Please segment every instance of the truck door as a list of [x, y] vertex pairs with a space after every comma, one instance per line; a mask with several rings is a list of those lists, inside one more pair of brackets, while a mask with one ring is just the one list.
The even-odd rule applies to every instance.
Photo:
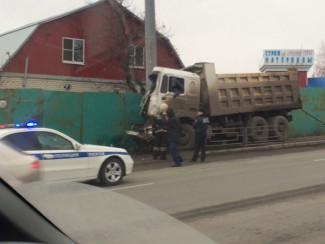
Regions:
[[169, 107], [173, 108], [177, 117], [178, 117], [184, 114], [186, 107], [185, 85], [184, 78], [177, 77], [172, 75], [164, 75], [162, 79], [160, 90], [161, 102], [163, 102], [167, 103]]

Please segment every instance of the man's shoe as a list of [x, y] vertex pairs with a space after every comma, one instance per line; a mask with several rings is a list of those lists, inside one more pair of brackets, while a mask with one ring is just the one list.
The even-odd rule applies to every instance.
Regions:
[[179, 164], [175, 164], [170, 167], [181, 167], [181, 165]]

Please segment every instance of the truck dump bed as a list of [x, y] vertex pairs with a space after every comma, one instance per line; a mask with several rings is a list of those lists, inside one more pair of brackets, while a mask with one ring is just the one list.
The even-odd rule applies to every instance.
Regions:
[[243, 74], [215, 74], [214, 65], [205, 63], [201, 65], [201, 69], [196, 68], [191, 70], [199, 74], [202, 80], [204, 80], [208, 88], [207, 91], [209, 98], [209, 105], [210, 115], [214, 116], [231, 114], [248, 113], [260, 111], [281, 110], [285, 109], [289, 111], [293, 109], [301, 108], [301, 102], [299, 93], [298, 78], [298, 72], [295, 70], [284, 72], [249, 73]]
[[264, 110], [293, 109], [302, 107], [299, 94], [298, 79], [297, 72], [289, 72], [277, 72], [248, 74], [238, 74], [216, 75], [217, 89], [217, 98], [215, 101], [214, 107], [218, 109], [212, 112], [218, 114], [250, 112]]

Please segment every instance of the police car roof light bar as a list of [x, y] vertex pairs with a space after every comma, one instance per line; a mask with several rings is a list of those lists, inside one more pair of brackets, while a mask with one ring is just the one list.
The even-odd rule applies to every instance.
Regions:
[[0, 129], [9, 128], [32, 128], [38, 126], [38, 122], [36, 121], [29, 121], [25, 123], [6, 124], [0, 124]]

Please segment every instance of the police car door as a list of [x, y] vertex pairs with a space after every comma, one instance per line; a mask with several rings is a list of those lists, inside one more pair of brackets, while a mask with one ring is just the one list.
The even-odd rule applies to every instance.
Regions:
[[59, 180], [74, 179], [83, 178], [87, 176], [88, 172], [88, 158], [83, 153], [78, 151], [74, 142], [64, 137], [53, 132], [41, 131], [37, 131], [36, 134], [38, 140], [41, 145], [42, 149], [41, 153], [43, 169], [43, 178], [46, 180]]

